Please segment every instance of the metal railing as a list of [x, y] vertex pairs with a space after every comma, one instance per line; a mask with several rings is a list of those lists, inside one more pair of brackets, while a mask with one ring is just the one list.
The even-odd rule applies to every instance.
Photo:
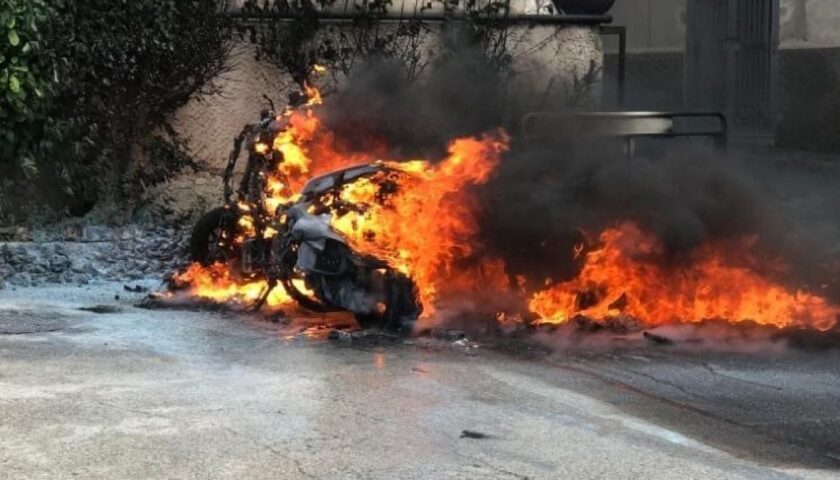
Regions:
[[[469, 20], [479, 23], [539, 25], [570, 25], [574, 24], [589, 25], [597, 25], [608, 24], [612, 22], [612, 15], [554, 15], [540, 14], [536, 15], [520, 14], [508, 14], [506, 15], [480, 15], [470, 16]], [[349, 23], [371, 18], [376, 21], [392, 22], [411, 21], [443, 22], [463, 20], [467, 18], [463, 12], [449, 13], [428, 13], [416, 12], [387, 14], [383, 16], [371, 16], [370, 14], [349, 12], [344, 13], [320, 12], [313, 17], [326, 23]], [[300, 20], [301, 16], [290, 13], [252, 13], [239, 11], [229, 12], [230, 17], [242, 21], [249, 21], [269, 19], [279, 21], [293, 21]]]
[[725, 115], [719, 112], [584, 112], [574, 113], [532, 112], [523, 116], [521, 128], [523, 140], [529, 145], [544, 143], [568, 142], [573, 140], [611, 137], [624, 139], [627, 155], [632, 156], [635, 150], [635, 141], [640, 138], [708, 137], [712, 139], [718, 148], [725, 150], [728, 145], [728, 123]]

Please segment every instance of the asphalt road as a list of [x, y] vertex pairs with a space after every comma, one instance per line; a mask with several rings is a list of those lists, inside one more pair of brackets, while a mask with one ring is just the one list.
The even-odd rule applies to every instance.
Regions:
[[[137, 309], [121, 285], [0, 291], [0, 356], [0, 478], [183, 478], [288, 479], [295, 478], [400, 479], [427, 478], [502, 479], [837, 478], [840, 474], [840, 354], [835, 350], [809, 352], [755, 340], [723, 347], [707, 344], [660, 346], [636, 338], [544, 339], [555, 346], [555, 353], [530, 358], [480, 347], [468, 350], [445, 341], [416, 340], [407, 344], [357, 345], [311, 338], [292, 329], [227, 313]], [[76, 310], [91, 305], [114, 305], [118, 310], [99, 313]], [[12, 324], [50, 331], [11, 334]]]

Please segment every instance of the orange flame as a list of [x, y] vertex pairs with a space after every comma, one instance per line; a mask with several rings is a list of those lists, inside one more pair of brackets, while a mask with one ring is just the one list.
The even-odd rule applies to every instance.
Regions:
[[[221, 302], [227, 302], [246, 306], [258, 299], [266, 287], [266, 282], [262, 280], [246, 281], [234, 279], [230, 274], [228, 266], [220, 263], [216, 263], [208, 267], [204, 267], [197, 263], [193, 263], [183, 272], [176, 273], [173, 277], [174, 283], [181, 285], [188, 285], [190, 294], [200, 298]], [[293, 301], [283, 289], [277, 288], [271, 292], [266, 302], [269, 307], [276, 307], [293, 303]], [[301, 291], [306, 291], [305, 286], [301, 283], [296, 284]]]
[[625, 223], [618, 227], [605, 230], [600, 236], [600, 246], [586, 254], [585, 264], [577, 278], [536, 293], [529, 301], [529, 309], [540, 317], [539, 323], [563, 323], [577, 315], [600, 319], [622, 315], [629, 315], [649, 325], [658, 325], [677, 322], [698, 322], [710, 319], [723, 319], [733, 322], [751, 321], [777, 327], [808, 327], [825, 330], [836, 324], [840, 309], [823, 298], [808, 292], [792, 290], [762, 276], [743, 263], [756, 263], [750, 252], [754, 239], [748, 239], [732, 244], [720, 243], [704, 245], [694, 252], [687, 265], [664, 267], [652, 261], [661, 251], [661, 246], [653, 236], [643, 233], [634, 223]]
[[[362, 181], [347, 185], [340, 196], [344, 200], [367, 206], [363, 213], [352, 213], [333, 219], [333, 226], [345, 236], [355, 248], [386, 259], [396, 268], [411, 276], [417, 282], [427, 314], [432, 314], [440, 285], [448, 285], [457, 278], [471, 278], [473, 272], [456, 270], [456, 263], [469, 257], [479, 242], [474, 203], [466, 187], [487, 182], [507, 147], [507, 136], [499, 132], [478, 138], [462, 138], [451, 143], [447, 158], [436, 164], [418, 160], [403, 163], [389, 162], [388, 165], [404, 173], [397, 178], [398, 190], [385, 204], [376, 201], [378, 190], [372, 181]], [[504, 279], [503, 266], [497, 273]]]

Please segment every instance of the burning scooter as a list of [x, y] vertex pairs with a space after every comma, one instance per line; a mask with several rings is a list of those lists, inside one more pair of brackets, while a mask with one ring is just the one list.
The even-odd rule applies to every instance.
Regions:
[[[365, 208], [340, 198], [342, 190], [353, 183], [376, 177], [380, 179], [399, 173], [383, 163], [364, 164], [342, 169], [313, 178], [297, 194], [290, 192], [280, 167], [284, 160], [283, 153], [272, 147], [273, 140], [287, 128], [284, 117], [265, 109], [258, 123], [246, 126], [235, 140], [224, 175], [224, 205], [205, 214], [194, 227], [190, 242], [191, 259], [205, 266], [223, 263], [231, 275], [243, 281], [265, 281], [266, 286], [253, 306], [254, 310], [260, 309], [274, 288], [281, 287], [302, 307], [316, 312], [351, 311], [362, 328], [377, 327], [397, 331], [409, 331], [422, 310], [417, 287], [414, 281], [382, 259], [355, 251], [341, 234], [331, 227], [330, 217]], [[244, 143], [249, 156], [244, 173], [235, 192], [233, 186], [235, 168]], [[287, 200], [276, 205], [272, 200], [278, 197], [278, 189], [282, 190], [280, 197]]]

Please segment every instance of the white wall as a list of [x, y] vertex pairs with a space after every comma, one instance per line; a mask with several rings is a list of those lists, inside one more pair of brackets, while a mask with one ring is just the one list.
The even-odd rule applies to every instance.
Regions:
[[781, 0], [780, 11], [782, 46], [789, 48], [813, 48], [840, 47], [840, 0]]
[[[614, 18], [614, 24], [628, 26], [628, 48], [631, 53], [684, 51], [685, 31], [685, 16], [686, 0], [617, 0], [616, 5], [611, 12]], [[823, 48], [840, 47], [840, 0], [780, 0], [780, 34], [781, 48]], [[607, 45], [607, 50], [611, 52], [616, 50], [615, 41], [610, 41]]]

